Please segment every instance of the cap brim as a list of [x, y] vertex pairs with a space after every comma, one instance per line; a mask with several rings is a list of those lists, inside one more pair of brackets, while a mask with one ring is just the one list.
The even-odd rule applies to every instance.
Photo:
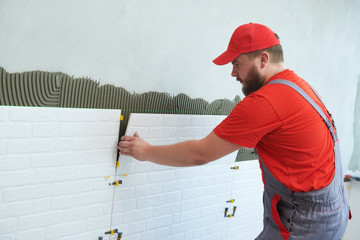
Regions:
[[227, 64], [231, 62], [242, 53], [236, 53], [228, 51], [225, 51], [225, 52], [215, 59], [212, 61], [217, 65], [223, 65]]

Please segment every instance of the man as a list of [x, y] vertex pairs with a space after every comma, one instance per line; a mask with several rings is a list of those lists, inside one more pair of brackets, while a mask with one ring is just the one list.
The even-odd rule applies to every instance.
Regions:
[[243, 92], [246, 96], [233, 110], [225, 120], [221, 123], [206, 137], [200, 140], [189, 141], [165, 146], [152, 146], [138, 136], [123, 136], [119, 145], [120, 154], [129, 155], [139, 160], [145, 160], [160, 164], [174, 166], [189, 166], [205, 164], [222, 157], [242, 147], [251, 148], [255, 147], [260, 157], [259, 162], [263, 174], [264, 188], [264, 229], [256, 239], [276, 240], [281, 239], [342, 239], [349, 217], [348, 201], [344, 190], [339, 145], [334, 124], [331, 116], [313, 89], [302, 79], [293, 72], [284, 67], [282, 48], [278, 36], [269, 28], [261, 24], [249, 23], [236, 28], [231, 38], [227, 50], [213, 61], [218, 65], [223, 65], [231, 62], [233, 66], [232, 74], [242, 85]]

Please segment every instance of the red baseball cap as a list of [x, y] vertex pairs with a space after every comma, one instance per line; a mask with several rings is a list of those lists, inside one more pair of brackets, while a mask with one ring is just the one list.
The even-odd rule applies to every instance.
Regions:
[[269, 28], [263, 25], [255, 23], [249, 23], [240, 26], [235, 30], [230, 40], [227, 50], [213, 61], [216, 65], [224, 65], [232, 61], [241, 54], [255, 51], [264, 49], [280, 44], [280, 40], [276, 38], [275, 33]]

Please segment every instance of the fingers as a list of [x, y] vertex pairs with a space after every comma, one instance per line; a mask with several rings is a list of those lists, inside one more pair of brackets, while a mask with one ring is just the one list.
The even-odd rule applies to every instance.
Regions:
[[135, 140], [135, 139], [140, 137], [139, 133], [136, 131], [133, 136], [125, 135], [121, 137], [121, 141], [131, 141]]
[[121, 141], [119, 143], [118, 148], [120, 152], [121, 155], [131, 155], [131, 150], [130, 150], [132, 142], [134, 142], [139, 136], [138, 132], [135, 132], [133, 136], [126, 135], [121, 137]]
[[128, 148], [130, 143], [130, 141], [123, 141], [123, 140], [119, 142], [119, 147], [126, 148]]
[[118, 145], [118, 149], [120, 152], [120, 154], [125, 155], [125, 153], [129, 151], [128, 147], [129, 141], [123, 140], [123, 136], [121, 139], [121, 140]]
[[129, 148], [131, 143], [131, 141], [126, 140], [122, 140], [119, 142], [118, 149], [122, 152], [129, 152]]
[[136, 159], [141, 160], [145, 160], [145, 158], [144, 151], [149, 144], [141, 138], [140, 137], [138, 132], [135, 132], [133, 136], [126, 135], [121, 137], [121, 139], [118, 145], [118, 148], [120, 152], [120, 155], [123, 155], [130, 156]]
[[121, 137], [121, 141], [129, 141], [129, 142], [135, 139], [135, 138], [136, 137], [132, 136], [125, 135]]

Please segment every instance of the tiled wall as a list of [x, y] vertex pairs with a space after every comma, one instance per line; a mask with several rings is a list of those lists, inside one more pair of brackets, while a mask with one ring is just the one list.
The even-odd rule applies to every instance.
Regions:
[[0, 106], [0, 240], [39, 240], [58, 239], [65, 240], [76, 239], [95, 239], [109, 229], [113, 187], [107, 184], [113, 179], [105, 180], [104, 176], [108, 175], [113, 176], [120, 119], [120, 110], [105, 110], [45, 108], [6, 107]]
[[[115, 179], [121, 179], [124, 184], [114, 187], [108, 185], [114, 180], [116, 152], [118, 138], [120, 110], [0, 107], [0, 240], [54, 240], [96, 240], [110, 229], [110, 219], [112, 218], [112, 229], [116, 228], [124, 233], [123, 240], [144, 240], [159, 239], [163, 240], [206, 239], [254, 239], [262, 227], [262, 183], [257, 161], [234, 163], [236, 152], [206, 165], [196, 167], [176, 168], [138, 161], [121, 155]], [[145, 139], [154, 144], [167, 144], [189, 139], [196, 139], [206, 136], [225, 116], [218, 116], [139, 114], [132, 114], [128, 126], [127, 134], [133, 134], [136, 129]], [[229, 206], [231, 214], [233, 206], [238, 207], [234, 218], [224, 218], [224, 208]], [[236, 199], [234, 203], [225, 203], [232, 198]], [[231, 170], [232, 166], [239, 166], [239, 170]]]
[[[129, 157], [121, 156], [119, 172], [130, 175], [124, 178], [124, 184], [120, 187], [127, 189], [129, 183], [131, 188], [134, 178], [140, 183], [135, 186], [133, 200], [134, 204], [127, 215], [122, 214], [123, 223], [129, 224], [129, 228], [127, 233], [128, 239], [161, 239], [172, 240], [195, 239], [229, 239], [254, 239], [261, 230], [262, 226], [262, 188], [261, 175], [257, 161], [250, 161], [234, 163], [236, 152], [225, 157], [203, 166], [177, 168], [158, 165], [153, 163], [137, 161]], [[224, 116], [178, 115], [144, 114], [132, 114], [128, 123], [127, 134], [132, 136], [136, 130], [144, 138], [153, 144], [169, 144], [185, 140], [202, 138], [211, 132], [214, 127], [223, 120]], [[227, 206], [231, 214], [234, 206], [238, 207], [234, 218], [224, 218], [224, 210]], [[225, 203], [231, 199], [235, 199], [235, 203]], [[239, 170], [232, 170], [233, 166], [239, 166]], [[140, 214], [134, 217], [132, 210]]]

